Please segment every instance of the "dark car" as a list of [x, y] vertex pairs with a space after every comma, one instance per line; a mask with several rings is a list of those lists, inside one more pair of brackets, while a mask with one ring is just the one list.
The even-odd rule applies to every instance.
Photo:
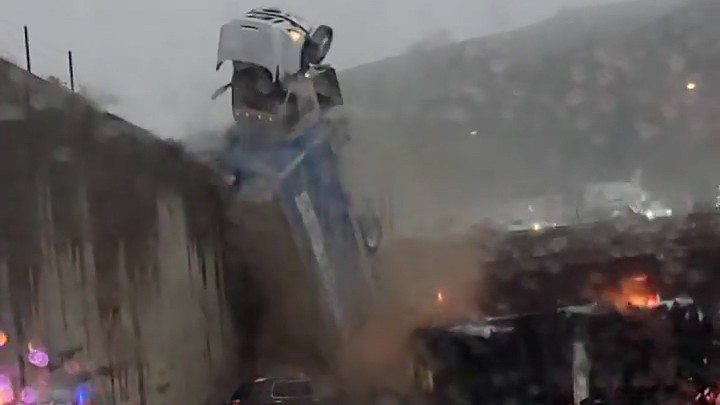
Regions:
[[262, 378], [254, 381], [241, 385], [231, 397], [228, 405], [260, 405], [273, 404], [304, 405], [317, 404], [321, 402], [314, 389], [311, 381], [306, 379], [284, 378]]

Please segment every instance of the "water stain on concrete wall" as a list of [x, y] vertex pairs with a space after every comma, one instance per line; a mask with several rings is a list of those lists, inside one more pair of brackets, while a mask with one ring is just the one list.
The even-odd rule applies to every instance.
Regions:
[[[82, 101], [69, 99], [56, 104], [57, 94], [43, 96], [43, 84], [30, 77], [29, 97], [20, 97], [16, 68], [0, 64], [0, 105], [11, 105], [20, 112], [0, 120], [0, 328], [10, 336], [10, 342], [0, 350], [0, 361], [13, 365], [19, 384], [32, 384], [38, 373], [23, 357], [27, 340], [42, 341], [50, 356], [51, 381], [71, 361], [82, 366], [94, 389], [103, 391], [111, 403], [200, 403], [210, 396], [215, 377], [231, 371], [236, 360], [229, 315], [226, 309], [222, 267], [221, 198], [209, 172], [176, 148], [111, 115], [98, 113]], [[45, 97], [46, 103], [32, 108], [20, 101]]]

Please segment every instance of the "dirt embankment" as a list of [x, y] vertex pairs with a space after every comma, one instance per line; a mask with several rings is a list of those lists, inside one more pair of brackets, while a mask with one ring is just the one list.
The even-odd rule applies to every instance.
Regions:
[[403, 239], [389, 242], [376, 258], [375, 267], [381, 287], [381, 304], [376, 315], [355, 338], [355, 343], [348, 345], [346, 364], [350, 382], [359, 385], [351, 388], [362, 389], [369, 387], [385, 387], [405, 392], [411, 382], [410, 358], [406, 345], [410, 331], [419, 326], [477, 316], [476, 298], [482, 286], [480, 250], [471, 236], [460, 236], [437, 240]]

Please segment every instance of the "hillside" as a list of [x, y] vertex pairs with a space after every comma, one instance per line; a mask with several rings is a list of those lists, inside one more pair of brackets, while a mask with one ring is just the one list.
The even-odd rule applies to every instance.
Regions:
[[351, 102], [365, 109], [394, 115], [400, 113], [417, 114], [423, 101], [427, 101], [477, 92], [491, 81], [503, 81], [505, 72], [526, 64], [530, 64], [547, 55], [555, 55], [584, 46], [588, 40], [603, 41], [621, 40], [629, 36], [640, 27], [654, 23], [683, 4], [685, 0], [636, 0], [603, 5], [566, 9], [554, 17], [540, 23], [519, 29], [482, 38], [472, 39], [448, 46], [425, 51], [419, 50], [347, 70], [341, 73], [344, 88]]
[[[437, 210], [455, 210], [487, 200], [540, 193], [593, 179], [627, 178], [636, 168], [642, 168], [651, 187], [673, 197], [702, 193], [716, 180], [708, 174], [717, 171], [717, 133], [720, 102], [720, 27], [715, 23], [720, 13], [720, 2], [706, 0], [640, 0], [609, 5], [567, 10], [544, 22], [512, 32], [464, 42], [432, 50], [403, 55], [343, 72], [341, 79], [358, 118], [356, 137], [365, 150], [397, 148], [378, 161], [391, 161], [409, 168], [392, 170], [411, 174], [396, 182], [395, 193], [405, 206], [418, 199], [437, 200]], [[392, 168], [379, 165], [379, 171]]]

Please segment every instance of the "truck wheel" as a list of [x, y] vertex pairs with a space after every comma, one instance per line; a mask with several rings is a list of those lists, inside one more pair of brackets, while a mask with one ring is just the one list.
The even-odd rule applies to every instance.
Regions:
[[326, 25], [320, 25], [315, 29], [313, 33], [308, 36], [303, 46], [301, 54], [301, 64], [305, 67], [320, 64], [324, 59], [328, 53], [333, 39], [333, 32], [332, 28]]

